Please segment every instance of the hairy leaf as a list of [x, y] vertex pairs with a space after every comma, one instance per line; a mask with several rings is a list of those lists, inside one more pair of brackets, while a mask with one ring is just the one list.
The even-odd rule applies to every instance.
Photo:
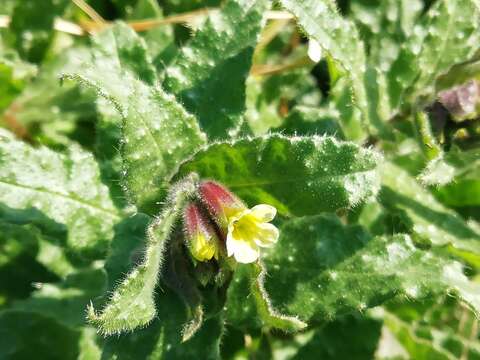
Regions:
[[429, 241], [433, 244], [439, 246], [450, 244], [457, 249], [470, 251], [477, 254], [480, 254], [480, 234], [466, 224], [459, 216], [436, 201], [432, 194], [425, 189], [413, 178], [405, 171], [398, 167], [386, 162], [382, 168], [382, 182], [383, 186], [380, 195], [380, 200], [383, 205], [388, 208], [398, 212], [405, 224], [417, 235]]
[[0, 267], [4, 266], [23, 253], [27, 252], [33, 254], [35, 251], [38, 234], [35, 230], [28, 227], [23, 227], [13, 224], [8, 223], [2, 220], [0, 223]]
[[456, 206], [460, 207], [465, 206], [480, 206], [480, 178], [475, 179], [461, 179], [442, 187], [435, 191], [436, 197], [440, 199], [441, 202], [449, 206]]
[[480, 150], [474, 149], [467, 151], [462, 151], [458, 149], [451, 149], [445, 157], [449, 165], [454, 167], [455, 171], [455, 176], [454, 181], [445, 186], [441, 186], [434, 189], [435, 196], [444, 204], [448, 206], [458, 207], [469, 206], [476, 206], [480, 205], [480, 199], [479, 195], [480, 189]]
[[338, 141], [334, 138], [314, 136], [310, 137], [287, 137], [279, 135], [274, 135], [248, 139], [244, 139], [229, 143], [215, 143], [205, 148], [180, 167], [180, 176], [196, 171], [202, 178], [211, 178], [226, 185], [249, 203], [253, 204], [264, 203], [276, 206], [281, 213], [288, 214], [303, 215], [346, 208], [357, 205], [366, 198], [374, 196], [378, 188], [378, 179], [376, 167], [381, 158], [379, 154], [371, 150], [363, 149], [352, 143]]
[[[38, 263], [44, 266], [49, 271], [58, 276], [63, 277], [73, 272], [75, 269], [65, 253], [63, 246], [63, 237], [59, 238], [50, 237], [49, 235], [44, 234], [40, 227], [31, 223], [20, 224], [1, 219], [0, 224], [1, 233], [0, 240], [0, 267], [12, 265], [20, 258], [27, 256], [31, 260], [35, 259]], [[15, 280], [10, 283], [15, 287], [21, 281]], [[33, 278], [26, 281], [32, 282]], [[17, 273], [21, 276], [21, 271]]]
[[478, 3], [474, 0], [464, 0], [452, 1], [442, 0], [436, 2], [423, 17], [421, 23], [416, 25], [413, 33], [408, 40], [393, 65], [389, 73], [389, 90], [392, 107], [397, 107], [406, 101], [409, 105], [421, 102], [427, 102], [433, 98], [435, 92], [434, 88], [436, 79], [450, 70], [453, 65], [470, 60], [478, 49], [476, 45], [480, 40], [480, 33], [477, 28], [480, 20], [480, 9]]
[[164, 198], [168, 182], [180, 162], [194, 152], [196, 148], [205, 142], [205, 136], [199, 129], [196, 119], [187, 113], [174, 97], [165, 93], [156, 83], [156, 72], [147, 55], [144, 43], [131, 29], [124, 25], [118, 24], [96, 37], [90, 62], [78, 70], [77, 74], [67, 76], [93, 87], [102, 96], [112, 101], [123, 117], [122, 134], [123, 145], [121, 150], [124, 166], [125, 183], [128, 193], [135, 204], [141, 209], [151, 214], [155, 213], [158, 208], [156, 202]]
[[17, 301], [12, 304], [11, 309], [39, 314], [54, 319], [60, 324], [70, 327], [76, 327], [85, 325], [85, 315], [84, 310], [89, 302], [93, 299], [101, 295], [105, 289], [105, 274], [103, 270], [97, 270], [88, 269], [70, 275], [62, 282], [58, 284], [38, 284], [39, 289], [33, 292], [31, 296], [27, 299]]
[[455, 173], [455, 168], [448, 164], [443, 157], [444, 156], [440, 156], [428, 162], [425, 168], [422, 172], [418, 177], [422, 184], [427, 185], [445, 185], [449, 183], [453, 180]]
[[299, 106], [295, 106], [286, 118], [282, 126], [276, 129], [286, 135], [330, 135], [340, 139], [344, 138], [342, 130], [337, 120], [339, 115], [338, 111], [321, 109], [315, 107]]
[[148, 324], [156, 316], [154, 293], [158, 280], [163, 262], [165, 247], [173, 227], [177, 221], [186, 202], [194, 190], [194, 185], [190, 180], [186, 180], [172, 190], [170, 201], [165, 207], [163, 212], [149, 225], [147, 232], [147, 243], [144, 258], [140, 264], [128, 274], [126, 278], [116, 287], [104, 309], [98, 314], [91, 304], [88, 308], [88, 319], [104, 334], [108, 335], [134, 329]]
[[263, 258], [269, 275], [266, 281], [265, 287], [272, 300], [272, 304], [281, 311], [296, 314], [303, 320], [313, 322], [320, 322], [332, 319], [342, 314], [364, 310], [378, 305], [395, 296], [404, 295], [413, 298], [424, 298], [432, 294], [454, 292], [478, 312], [480, 308], [477, 298], [480, 287], [476, 284], [472, 283], [463, 275], [461, 265], [436, 255], [432, 252], [417, 249], [408, 235], [401, 235], [378, 237], [371, 237], [358, 226], [345, 227], [337, 219], [324, 216], [317, 216], [289, 220], [281, 228], [279, 243]]
[[382, 0], [384, 1], [368, 2], [356, 1], [351, 4], [352, 15], [357, 22], [361, 25], [361, 30], [367, 33], [368, 42], [370, 46], [369, 61], [376, 65], [383, 71], [387, 71], [398, 56], [402, 45], [412, 33], [416, 22], [423, 9], [423, 4], [421, 0]]
[[167, 89], [178, 96], [188, 110], [197, 116], [202, 128], [211, 139], [228, 138], [239, 130], [245, 108], [245, 83], [251, 67], [253, 53], [262, 25], [263, 13], [266, 9], [267, 1], [239, 0], [228, 0], [219, 14], [213, 14], [209, 20], [201, 27], [187, 45], [183, 47], [174, 63], [167, 68], [165, 84]]
[[0, 51], [3, 52], [0, 58], [0, 92], [3, 96], [0, 100], [0, 113], [2, 113], [12, 101], [24, 89], [26, 82], [36, 73], [36, 67], [20, 60], [18, 54], [14, 52], [3, 51], [0, 42]]
[[294, 332], [304, 329], [307, 325], [296, 317], [279, 313], [272, 305], [268, 294], [265, 290], [264, 285], [266, 274], [265, 269], [259, 264], [250, 264], [246, 265], [241, 265], [237, 268], [231, 285], [228, 290], [227, 301], [225, 306], [227, 313], [227, 320], [233, 325], [238, 328], [243, 328], [247, 329], [252, 327], [265, 328], [273, 328], [282, 330], [288, 332]]
[[[165, 25], [152, 28], [139, 34], [144, 38], [147, 47], [147, 51], [152, 60], [153, 65], [159, 70], [164, 68], [166, 63], [171, 62], [171, 57], [175, 55], [176, 49], [174, 42], [173, 26]], [[163, 11], [159, 4], [156, 0], [141, 0], [137, 2], [132, 13], [128, 15], [128, 20], [141, 21], [145, 19], [152, 19], [159, 20], [163, 18]]]
[[[294, 360], [303, 360], [318, 359], [333, 360], [337, 359], [368, 360], [374, 358], [374, 354], [377, 347], [380, 334], [381, 323], [377, 320], [374, 320], [367, 317], [359, 317], [347, 316], [330, 323], [324, 327], [315, 331], [312, 338], [305, 344], [299, 348], [298, 352], [291, 358]], [[348, 340], [348, 347], [344, 345], [347, 338]]]
[[147, 328], [138, 330], [131, 334], [122, 334], [117, 337], [108, 338], [103, 350], [102, 360], [116, 359], [121, 360], [133, 360], [147, 358], [174, 359], [220, 359], [219, 351], [223, 327], [222, 319], [217, 317], [209, 318], [189, 342], [182, 342], [181, 331], [183, 325], [187, 319], [184, 306], [180, 299], [169, 290], [160, 292], [158, 301], [159, 305], [158, 316]]
[[107, 258], [105, 262], [105, 267], [108, 277], [108, 290], [112, 291], [125, 274], [133, 267], [141, 261], [146, 243], [145, 235], [152, 219], [144, 214], [139, 213], [134, 216], [125, 219], [115, 226], [115, 234], [112, 240]]
[[[17, 1], [12, 14], [12, 18], [10, 26], [11, 31], [10, 40], [23, 58], [31, 62], [40, 62], [44, 57], [53, 39], [53, 28], [55, 16], [61, 14], [65, 8], [67, 1], [63, 0], [47, 0], [42, 2], [30, 1]], [[38, 16], [40, 12], [44, 16]]]
[[6, 205], [15, 209], [38, 209], [51, 220], [63, 225], [68, 231], [67, 245], [71, 251], [90, 256], [98, 256], [104, 253], [113, 235], [113, 225], [120, 217], [109, 196], [108, 189], [100, 181], [98, 166], [91, 155], [75, 147], [70, 148], [68, 154], [63, 155], [42, 147], [36, 149], [24, 143], [14, 139], [10, 133], [3, 130], [0, 134], [0, 200]]
[[338, 62], [346, 73], [351, 81], [354, 103], [361, 111], [365, 127], [377, 132], [385, 132], [385, 126], [377, 113], [378, 101], [376, 93], [378, 87], [375, 77], [375, 68], [367, 68], [367, 60], [363, 42], [360, 37], [354, 23], [342, 17], [337, 10], [335, 2], [331, 0], [314, 1], [314, 0], [300, 2], [292, 0], [282, 0], [281, 2], [285, 8], [293, 13], [299, 24], [308, 36], [318, 42], [334, 61]]
[[33, 283], [42, 282], [55, 281], [56, 277], [52, 274], [37, 260], [39, 251], [38, 243], [42, 240], [42, 235], [36, 228], [30, 225], [20, 225], [1, 220], [0, 223], [0, 281], [2, 285], [0, 288], [0, 308], [7, 304], [10, 305], [13, 301], [27, 297], [34, 289]]
[[[404, 305], [397, 314], [389, 308], [381, 314], [385, 324], [407, 351], [411, 358], [426, 358], [452, 360], [461, 358], [476, 359], [480, 357], [480, 347], [476, 341], [469, 339], [470, 334], [461, 334], [464, 329], [465, 324], [459, 323], [455, 329], [449, 328], [447, 321], [435, 325], [429, 317], [427, 312], [419, 314], [424, 317], [411, 319], [413, 314], [417, 315], [415, 309], [412, 304], [410, 307]], [[439, 310], [436, 304], [430, 304], [430, 314]], [[408, 311], [410, 314], [409, 318], [401, 317], [402, 313]], [[447, 319], [451, 314], [445, 313], [442, 318]], [[455, 310], [445, 306], [444, 310]], [[474, 317], [473, 322], [477, 321]]]
[[362, 115], [358, 108], [352, 105], [352, 90], [349, 82], [347, 78], [339, 78], [332, 87], [330, 95], [334, 109], [339, 112], [339, 125], [341, 128], [346, 140], [354, 141], [358, 143], [363, 143], [368, 135], [362, 124]]
[[422, 112], [417, 112], [414, 117], [414, 127], [416, 131], [417, 140], [424, 155], [427, 160], [432, 160], [442, 155], [442, 150], [434, 136], [431, 127], [428, 116]]
[[[33, 359], [72, 360], [77, 359], [78, 353], [78, 343], [80, 335], [79, 331], [61, 325], [49, 318], [38, 314], [19, 311], [4, 311], [0, 313], [0, 358], [5, 359]], [[52, 346], [52, 339], [55, 339], [55, 346]]]
[[[250, 76], [247, 80], [245, 121], [247, 122], [249, 130], [256, 136], [265, 135], [270, 129], [274, 129], [280, 126], [279, 132], [283, 130], [282, 124], [284, 121], [285, 112], [290, 110], [289, 108], [295, 105], [304, 105], [312, 108], [320, 102], [321, 94], [316, 85], [315, 79], [310, 73], [311, 69], [307, 67], [294, 70], [290, 72], [286, 73], [273, 74], [269, 76]], [[290, 131], [286, 129], [287, 134], [293, 132], [293, 126]], [[301, 135], [307, 135], [302, 131], [297, 132]], [[316, 134], [322, 134], [322, 131], [317, 131]]]
[[59, 82], [58, 77], [61, 72], [72, 71], [88, 58], [88, 49], [83, 46], [77, 46], [69, 49], [55, 57], [44, 61], [39, 69], [38, 75], [32, 82], [25, 86], [24, 90], [9, 107], [8, 111], [11, 117], [25, 129], [25, 137], [48, 146], [57, 148], [69, 146], [74, 140], [88, 149], [92, 144], [94, 138], [85, 134], [92, 125], [96, 115], [94, 100], [96, 96], [88, 89], [83, 89], [75, 84], [66, 84], [62, 86]]

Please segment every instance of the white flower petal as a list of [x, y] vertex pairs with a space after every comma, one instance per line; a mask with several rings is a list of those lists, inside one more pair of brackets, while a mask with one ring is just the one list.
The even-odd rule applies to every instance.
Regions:
[[249, 263], [254, 262], [258, 259], [259, 255], [259, 249], [257, 245], [253, 242], [248, 242], [240, 238], [238, 239], [233, 236], [234, 232], [228, 232], [226, 243], [228, 257], [229, 256], [233, 255], [236, 261], [240, 263]]
[[260, 251], [259, 247], [270, 247], [277, 242], [279, 235], [278, 229], [274, 225], [267, 223], [275, 217], [276, 213], [275, 207], [264, 204], [260, 204], [250, 209], [245, 209], [228, 218], [228, 231], [226, 240], [227, 256], [234, 256], [235, 260], [240, 263], [251, 263], [256, 261], [260, 255]]
[[272, 221], [276, 214], [276, 208], [272, 206], [264, 204], [260, 204], [255, 206], [251, 209], [251, 214], [255, 217], [257, 221], [262, 223]]
[[235, 258], [237, 262], [242, 263], [250, 263], [254, 262], [258, 259], [259, 255], [259, 250], [255, 243], [249, 243], [242, 241], [239, 242], [235, 242], [234, 258]]
[[257, 225], [258, 229], [258, 235], [254, 242], [261, 247], [270, 247], [274, 245], [278, 241], [279, 235], [279, 231], [277, 227], [272, 224], [266, 223], [262, 223]]

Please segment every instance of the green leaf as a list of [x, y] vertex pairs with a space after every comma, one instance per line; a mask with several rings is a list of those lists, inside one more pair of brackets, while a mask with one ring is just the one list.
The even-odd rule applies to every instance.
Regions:
[[[19, 311], [4, 311], [0, 313], [0, 358], [5, 359], [17, 359], [21, 360], [34, 359], [69, 360], [77, 359], [78, 353], [78, 342], [80, 335], [79, 331], [68, 328], [57, 323], [53, 320], [38, 314]], [[52, 345], [52, 339], [55, 339], [55, 346]]]
[[148, 216], [140, 213], [124, 219], [115, 226], [115, 235], [110, 246], [108, 256], [105, 262], [105, 267], [108, 277], [108, 290], [112, 291], [125, 274], [132, 268], [141, 261], [146, 243], [145, 235], [152, 218]]
[[0, 6], [0, 10], [2, 14], [5, 14], [10, 15], [13, 11], [14, 8], [17, 1], [15, 0], [4, 0]]
[[427, 359], [451, 360], [455, 359], [452, 355], [439, 347], [434, 342], [434, 338], [430, 339], [426, 339], [418, 337], [413, 326], [407, 322], [405, 322], [398, 318], [394, 314], [386, 313], [384, 315], [384, 320], [387, 327], [411, 357]]
[[[366, 360], [373, 359], [378, 343], [380, 335], [381, 324], [378, 320], [374, 320], [364, 316], [358, 317], [348, 316], [337, 320], [328, 324], [324, 327], [315, 331], [312, 338], [304, 345], [300, 347], [297, 353], [290, 359], [295, 360], [323, 359], [328, 360], [342, 359], [361, 360]], [[348, 346], [344, 345], [348, 342]]]
[[191, 155], [205, 140], [204, 134], [200, 131], [195, 118], [187, 113], [174, 97], [165, 93], [156, 83], [156, 72], [146, 53], [144, 42], [126, 25], [118, 24], [101, 34], [95, 40], [90, 64], [84, 64], [76, 75], [68, 75], [64, 77], [75, 79], [96, 89], [100, 95], [110, 100], [121, 114], [123, 118], [121, 151], [124, 165], [125, 185], [128, 193], [135, 204], [144, 211], [153, 214], [158, 210], [157, 202], [164, 198], [169, 180], [176, 170], [178, 163]]
[[60, 324], [74, 328], [80, 326], [85, 325], [84, 310], [88, 303], [93, 299], [103, 294], [106, 282], [105, 271], [97, 269], [87, 269], [70, 275], [62, 282], [57, 284], [43, 283], [37, 283], [38, 290], [34, 291], [29, 298], [22, 300], [15, 301], [10, 308], [10, 309], [38, 314], [55, 319]]
[[75, 271], [75, 261], [65, 249], [67, 237], [67, 230], [63, 224], [60, 224], [50, 219], [38, 210], [33, 208], [19, 210], [10, 208], [3, 205], [0, 208], [0, 223], [4, 228], [3, 232], [8, 240], [6, 243], [7, 250], [16, 248], [15, 243], [19, 243], [23, 249], [35, 257], [36, 261], [53, 273], [62, 278]]
[[428, 116], [424, 112], [419, 112], [414, 115], [414, 122], [413, 120], [417, 140], [425, 158], [428, 160], [427, 164], [418, 177], [422, 184], [427, 185], [445, 185], [452, 181], [455, 173], [455, 168], [447, 163], [444, 158], [444, 153], [433, 134]]
[[[22, 58], [31, 62], [41, 62], [45, 55], [53, 38], [53, 28], [55, 16], [60, 15], [65, 8], [67, 1], [63, 0], [46, 0], [41, 2], [31, 1], [17, 1], [16, 5], [13, 11], [10, 27], [10, 42], [15, 46]], [[38, 15], [43, 13], [43, 17]]]
[[416, 25], [413, 33], [404, 45], [397, 59], [394, 63], [389, 73], [389, 90], [392, 108], [396, 108], [404, 102], [408, 105], [425, 104], [432, 100], [435, 93], [435, 83], [438, 77], [445, 74], [456, 64], [462, 63], [472, 59], [477, 50], [476, 44], [480, 41], [480, 33], [477, 28], [480, 21], [480, 9], [477, 2], [473, 0], [464, 0], [452, 1], [442, 0], [436, 2], [422, 18], [420, 24]]
[[27, 253], [39, 263], [46, 267], [49, 271], [63, 278], [75, 270], [63, 248], [64, 240], [64, 233], [59, 234], [59, 238], [52, 237], [38, 224], [31, 220], [24, 221], [17, 219], [13, 222], [8, 219], [1, 219], [0, 226], [2, 235], [0, 238], [0, 248], [2, 248], [0, 259], [0, 266], [6, 265], [18, 256], [22, 256]]
[[64, 249], [62, 242], [46, 237], [40, 239], [38, 244], [39, 248], [36, 258], [37, 261], [44, 266], [51, 272], [62, 278], [72, 273], [76, 270]]
[[[334, 2], [329, 0], [315, 1], [307, 1], [299, 2], [288, 0], [282, 0], [281, 3], [287, 10], [292, 12], [307, 35], [317, 41], [324, 50], [347, 71], [349, 72], [353, 82], [355, 96], [358, 97], [357, 101], [365, 101], [365, 96], [362, 79], [365, 68], [366, 59], [362, 41], [360, 40], [358, 32], [353, 23], [346, 19], [342, 18], [338, 11]], [[363, 108], [363, 103], [359, 105]]]
[[346, 140], [354, 141], [360, 144], [364, 142], [368, 135], [362, 124], [362, 115], [358, 108], [352, 105], [352, 100], [353, 96], [350, 84], [347, 78], [341, 78], [336, 81], [331, 90], [330, 97], [332, 103], [335, 110], [337, 110], [339, 114], [339, 125], [341, 128]]
[[102, 333], [106, 335], [114, 334], [144, 326], [153, 320], [156, 314], [154, 294], [164, 259], [164, 253], [169, 236], [183, 209], [187, 200], [196, 189], [191, 178], [186, 180], [173, 189], [171, 195], [169, 203], [165, 205], [164, 211], [149, 226], [147, 232], [147, 243], [144, 258], [141, 263], [128, 274], [111, 295], [107, 304], [100, 313], [96, 313], [92, 304], [88, 307], [88, 318], [98, 329]]
[[480, 206], [480, 178], [476, 179], [461, 179], [447, 185], [436, 190], [435, 193], [436, 197], [444, 204], [448, 206], [460, 207], [465, 206]]
[[281, 100], [280, 93], [283, 89], [277, 87], [279, 94], [275, 94], [274, 99], [265, 99], [265, 95], [267, 92], [265, 88], [265, 83], [257, 77], [249, 76], [246, 82], [246, 100], [245, 121], [248, 125], [248, 130], [256, 136], [263, 135], [269, 132], [270, 129], [277, 127], [282, 123], [282, 119], [279, 113], [279, 109]]
[[158, 310], [158, 317], [147, 328], [138, 330], [130, 334], [122, 334], [117, 337], [109, 337], [103, 349], [102, 360], [108, 360], [112, 359], [125, 360], [150, 359], [220, 359], [219, 351], [223, 328], [223, 322], [221, 318], [215, 317], [208, 319], [192, 339], [187, 342], [182, 342], [181, 332], [182, 326], [187, 320], [185, 308], [181, 300], [169, 290], [160, 292], [158, 301], [160, 306]]
[[463, 275], [461, 264], [447, 260], [433, 252], [416, 249], [408, 235], [383, 236], [371, 237], [359, 226], [344, 227], [338, 219], [325, 216], [316, 216], [295, 219], [285, 222], [281, 229], [279, 242], [263, 257], [269, 275], [266, 279], [265, 287], [275, 307], [280, 311], [298, 315], [301, 319], [310, 323], [324, 322], [343, 314], [366, 310], [401, 294], [413, 298], [424, 298], [433, 294], [453, 292], [478, 312], [480, 308], [477, 295], [480, 288], [477, 284], [472, 283]]
[[246, 265], [239, 265], [236, 270], [231, 284], [228, 290], [227, 301], [225, 306], [229, 323], [238, 328], [250, 328], [254, 327], [263, 328], [273, 328], [282, 330], [288, 332], [295, 332], [303, 329], [308, 325], [294, 316], [288, 316], [280, 313], [272, 307], [268, 294], [265, 290], [264, 285], [266, 275], [266, 271], [261, 264], [250, 264]]
[[25, 252], [31, 253], [35, 253], [34, 249], [36, 249], [38, 233], [33, 229], [12, 224], [10, 224], [2, 220], [0, 223], [0, 267], [4, 266], [20, 255]]
[[157, 89], [146, 104], [139, 104], [146, 112], [140, 113], [124, 120], [122, 155], [124, 164], [126, 184], [128, 191], [140, 209], [145, 209], [150, 213], [152, 208], [158, 208], [157, 201], [163, 200], [170, 182], [178, 167], [179, 163], [194, 153], [205, 141], [205, 135], [200, 132], [195, 118], [187, 113], [175, 99]]
[[468, 304], [475, 314], [477, 318], [480, 314], [480, 285], [476, 282], [471, 282], [463, 272], [463, 267], [459, 262], [454, 262], [443, 267], [442, 280], [449, 284], [449, 290], [455, 293], [464, 301]]
[[343, 133], [338, 121], [335, 120], [339, 117], [338, 112], [333, 110], [313, 107], [301, 106], [295, 106], [286, 118], [283, 125], [277, 129], [275, 129], [286, 135], [327, 135], [334, 136], [340, 139], [344, 138]]
[[385, 163], [382, 168], [382, 182], [383, 186], [380, 195], [380, 201], [386, 208], [398, 213], [407, 227], [411, 229], [413, 233], [437, 246], [450, 245], [460, 250], [466, 250], [480, 255], [480, 234], [470, 227], [456, 214], [439, 203], [435, 198], [404, 170], [390, 163]]
[[298, 215], [313, 214], [324, 211], [332, 211], [357, 205], [366, 198], [374, 196], [378, 188], [378, 179], [376, 167], [381, 158], [379, 154], [371, 150], [361, 148], [352, 143], [339, 141], [330, 137], [287, 137], [279, 135], [274, 135], [248, 139], [238, 140], [234, 142], [216, 143], [207, 147], [181, 166], [177, 178], [195, 171], [202, 178], [211, 178], [224, 184], [250, 204], [266, 203], [275, 206], [281, 213]]
[[445, 156], [445, 160], [449, 165], [454, 167], [455, 171], [455, 177], [453, 181], [447, 185], [437, 187], [433, 190], [436, 197], [445, 205], [455, 207], [480, 206], [480, 199], [479, 195], [480, 187], [480, 152], [477, 148], [467, 151], [463, 151], [453, 147]]
[[128, 204], [122, 184], [122, 172], [123, 168], [122, 159], [118, 146], [121, 142], [122, 134], [121, 123], [122, 125], [122, 117], [111, 102], [103, 98], [97, 98], [96, 104], [97, 106], [97, 120], [95, 129], [96, 133], [94, 151], [95, 156], [98, 160], [104, 181], [110, 188], [112, 199], [119, 208], [125, 208]]
[[438, 186], [441, 185], [445, 185], [449, 183], [453, 180], [455, 173], [455, 168], [446, 162], [443, 156], [438, 157], [428, 162], [425, 168], [418, 177], [422, 184], [427, 185], [434, 185]]
[[128, 110], [128, 105], [133, 106], [131, 97], [137, 87], [146, 92], [151, 88], [147, 85], [154, 85], [157, 79], [155, 70], [147, 53], [145, 42], [127, 25], [120, 22], [91, 38], [92, 43], [89, 56], [83, 57], [76, 67], [67, 68], [66, 75], [72, 74], [77, 71], [78, 76], [99, 91], [99, 94], [110, 100], [122, 113]]
[[63, 225], [68, 232], [66, 244], [69, 250], [84, 256], [98, 257], [104, 253], [113, 235], [113, 225], [120, 217], [109, 196], [108, 189], [100, 181], [98, 166], [90, 154], [85, 152], [76, 146], [72, 146], [66, 155], [56, 153], [44, 147], [34, 148], [13, 138], [11, 134], [3, 130], [0, 134], [0, 201], [11, 208], [16, 209], [36, 209], [40, 211], [51, 220]]
[[[4, 111], [16, 96], [20, 94], [24, 88], [27, 82], [36, 72], [36, 67], [20, 60], [18, 56], [15, 52], [9, 52], [5, 51], [0, 58], [0, 92], [3, 96], [0, 100], [0, 114]], [[0, 43], [0, 51], [3, 51]]]
[[427, 160], [432, 160], [441, 156], [443, 152], [433, 134], [428, 116], [423, 112], [419, 112], [415, 114], [413, 123], [416, 132], [417, 140], [422, 151], [424, 155]]
[[324, 51], [344, 69], [351, 83], [354, 100], [354, 105], [358, 107], [362, 115], [364, 127], [376, 132], [386, 132], [385, 126], [377, 113], [378, 97], [374, 92], [378, 91], [375, 75], [375, 69], [367, 67], [367, 60], [363, 42], [354, 23], [342, 17], [337, 10], [335, 2], [331, 0], [314, 1], [310, 0], [300, 2], [292, 0], [282, 0], [281, 4], [288, 10], [292, 12], [300, 25], [308, 36], [318, 42]]
[[75, 84], [64, 84], [62, 87], [57, 78], [61, 72], [70, 71], [88, 58], [88, 50], [84, 47], [78, 47], [70, 48], [52, 59], [46, 60], [39, 69], [39, 74], [32, 82], [26, 85], [21, 95], [16, 98], [7, 111], [26, 131], [25, 137], [36, 142], [55, 148], [64, 148], [70, 145], [73, 139], [86, 148], [92, 147], [93, 137], [86, 133], [92, 125], [96, 115], [96, 111], [94, 102], [95, 96], [91, 91], [83, 89]]
[[[175, 55], [176, 49], [174, 42], [173, 26], [165, 24], [161, 26], [152, 28], [139, 34], [144, 38], [147, 47], [147, 51], [152, 60], [152, 62], [158, 70], [162, 69], [171, 61], [171, 57]], [[163, 12], [156, 0], [139, 0], [132, 12], [128, 17], [128, 20], [133, 21], [141, 21], [146, 19], [153, 20], [161, 20], [163, 17]]]
[[[287, 110], [295, 105], [302, 105], [312, 107], [317, 105], [321, 99], [321, 94], [317, 86], [315, 78], [310, 73], [312, 69], [308, 67], [294, 70], [286, 73], [274, 74], [267, 76], [251, 76], [247, 79], [246, 100], [246, 106], [245, 119], [251, 132], [256, 136], [265, 135], [269, 130], [280, 127], [280, 132], [283, 127], [281, 126], [284, 121], [282, 112]], [[271, 54], [267, 54], [267, 59], [271, 58]]]
[[[396, 314], [393, 308], [389, 308], [381, 314], [385, 324], [398, 341], [401, 343], [412, 359], [442, 359], [451, 360], [463, 358], [476, 359], [480, 358], [480, 347], [477, 341], [469, 338], [471, 334], [461, 334], [467, 321], [463, 320], [463, 324], [459, 322], [453, 330], [447, 320], [451, 315], [462, 311], [465, 318], [465, 309], [452, 309], [444, 305], [444, 310], [442, 316], [444, 320], [437, 324], [430, 318], [429, 313], [434, 313], [443, 309], [435, 304], [430, 304], [429, 309], [420, 313], [420, 318], [411, 318], [413, 314], [417, 315], [412, 303], [408, 309], [408, 304], [400, 307], [400, 314]], [[402, 312], [407, 311], [410, 313], [409, 318], [402, 317]], [[473, 317], [473, 322], [478, 321]], [[447, 313], [450, 309], [453, 313]]]
[[0, 222], [0, 281], [2, 285], [0, 289], [0, 308], [4, 305], [9, 305], [15, 300], [27, 297], [34, 289], [33, 283], [53, 281], [58, 279], [37, 261], [39, 250], [39, 242], [42, 242], [42, 234], [33, 226], [29, 224], [23, 225], [13, 224], [2, 219]]
[[454, 359], [464, 358], [478, 359], [480, 355], [480, 347], [477, 340], [477, 325], [478, 321], [474, 313], [450, 296], [446, 295], [438, 298], [433, 298], [423, 302], [401, 301], [394, 301], [388, 304], [380, 311], [375, 310], [373, 315], [383, 319], [385, 325], [408, 352], [412, 358], [420, 358], [427, 355], [436, 354], [439, 358]]
[[216, 139], [229, 137], [239, 130], [245, 108], [245, 83], [251, 67], [253, 53], [262, 25], [263, 14], [266, 9], [267, 1], [239, 0], [228, 0], [219, 14], [214, 14], [198, 31], [187, 45], [181, 50], [173, 64], [167, 68], [165, 84], [166, 88], [177, 96], [185, 105], [186, 109], [196, 115], [200, 122], [201, 126], [210, 138]]
[[89, 327], [83, 327], [82, 329], [81, 336], [79, 342], [79, 352], [77, 360], [101, 360], [101, 349], [99, 345], [99, 340], [98, 336], [93, 328]]
[[387, 71], [398, 56], [402, 45], [414, 30], [414, 25], [423, 9], [423, 2], [420, 0], [384, 0], [382, 1], [368, 2], [358, 1], [352, 2], [351, 7], [352, 15], [357, 22], [361, 24], [361, 29], [368, 34], [368, 43], [370, 46], [369, 61], [379, 67], [383, 72]]

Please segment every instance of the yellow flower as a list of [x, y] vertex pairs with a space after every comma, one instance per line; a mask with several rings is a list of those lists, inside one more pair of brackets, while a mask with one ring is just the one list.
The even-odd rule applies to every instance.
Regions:
[[279, 231], [274, 225], [269, 223], [276, 216], [276, 209], [272, 206], [264, 204], [259, 204], [250, 209], [245, 209], [235, 213], [228, 218], [228, 229], [226, 241], [227, 252], [228, 256], [234, 256], [235, 260], [240, 263], [251, 263], [256, 261], [259, 257], [261, 247], [271, 247], [277, 242], [279, 235]]
[[215, 259], [218, 259], [218, 249], [217, 242], [213, 239], [207, 239], [204, 232], [197, 232], [191, 240], [190, 251], [193, 257], [197, 260], [202, 262], [207, 261], [215, 257]]
[[218, 261], [219, 253], [219, 240], [214, 230], [200, 208], [195, 203], [189, 203], [184, 210], [184, 227], [186, 238], [187, 238], [190, 252], [195, 259], [202, 262], [211, 260], [214, 256]]
[[244, 263], [248, 263], [255, 262], [259, 257], [261, 247], [270, 247], [278, 241], [279, 231], [275, 226], [268, 223], [276, 216], [276, 211], [275, 207], [269, 205], [261, 204], [248, 209], [242, 201], [234, 194], [224, 186], [216, 182], [210, 180], [206, 180], [199, 184], [199, 190], [200, 198], [216, 224], [222, 239], [225, 243], [228, 256], [233, 256], [237, 262]]

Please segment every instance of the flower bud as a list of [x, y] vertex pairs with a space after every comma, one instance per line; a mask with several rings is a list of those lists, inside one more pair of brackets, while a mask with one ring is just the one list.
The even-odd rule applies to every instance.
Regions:
[[220, 243], [214, 229], [199, 207], [193, 203], [189, 203], [184, 210], [184, 227], [189, 249], [193, 257], [198, 261], [202, 262], [210, 260], [214, 257], [218, 260]]
[[199, 186], [199, 191], [201, 199], [218, 225], [221, 231], [225, 234], [228, 228], [229, 219], [236, 214], [246, 209], [246, 207], [242, 201], [222, 185], [213, 181], [204, 181]]

